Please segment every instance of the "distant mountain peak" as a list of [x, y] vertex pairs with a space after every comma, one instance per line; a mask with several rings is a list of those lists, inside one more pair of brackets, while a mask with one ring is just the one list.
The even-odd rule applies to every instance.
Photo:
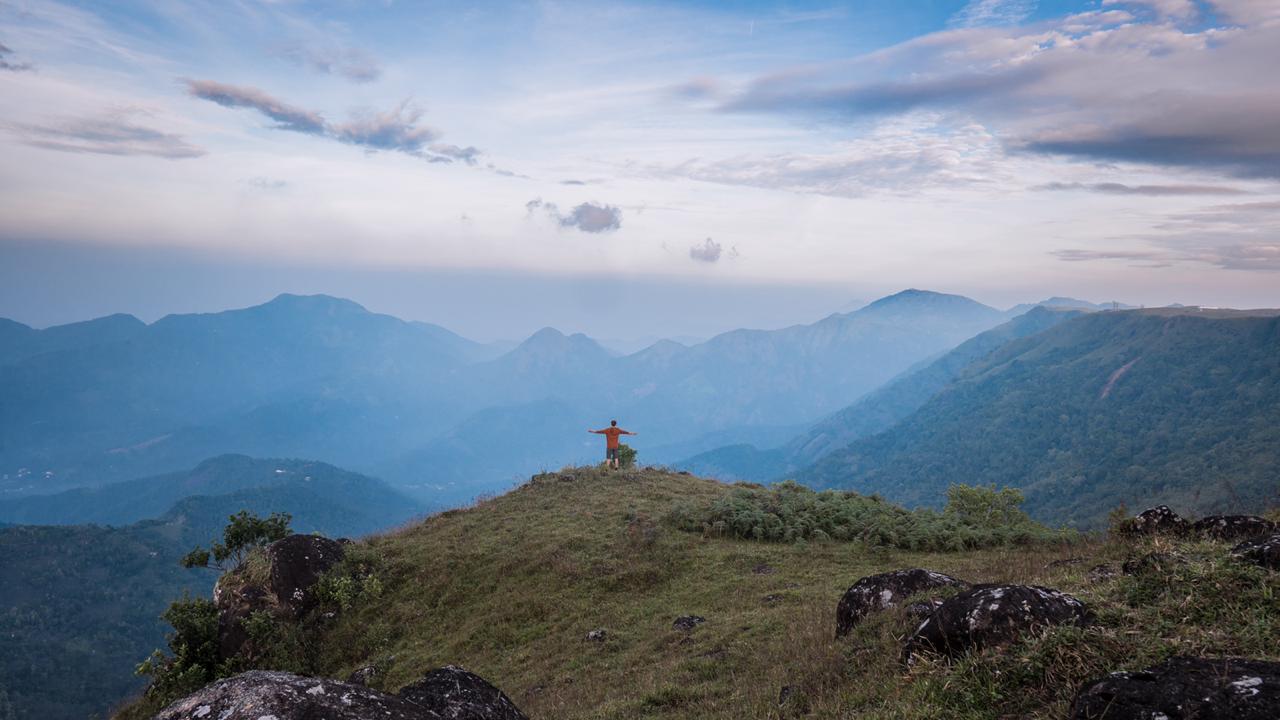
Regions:
[[287, 293], [281, 293], [271, 300], [256, 307], [261, 308], [274, 308], [287, 309], [340, 311], [353, 312], [368, 312], [366, 308], [354, 301], [347, 299], [324, 294], [303, 295]]
[[875, 315], [895, 313], [902, 311], [910, 312], [943, 309], [998, 314], [997, 310], [964, 296], [914, 288], [910, 288], [874, 301], [856, 312], [855, 315]]

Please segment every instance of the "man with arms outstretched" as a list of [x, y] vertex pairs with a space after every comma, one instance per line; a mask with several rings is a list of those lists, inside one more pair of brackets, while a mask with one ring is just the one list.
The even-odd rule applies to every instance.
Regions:
[[617, 420], [612, 420], [611, 425], [607, 428], [596, 430], [589, 430], [588, 433], [601, 434], [605, 435], [607, 440], [606, 447], [606, 466], [611, 463], [615, 469], [619, 469], [619, 451], [620, 443], [619, 438], [623, 435], [636, 435], [637, 433], [631, 432], [617, 427]]

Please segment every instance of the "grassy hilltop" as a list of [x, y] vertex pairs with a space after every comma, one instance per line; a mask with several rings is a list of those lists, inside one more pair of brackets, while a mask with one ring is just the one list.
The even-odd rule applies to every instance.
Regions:
[[[454, 663], [480, 674], [505, 690], [532, 718], [662, 718], [812, 717], [921, 718], [1061, 717], [1080, 683], [1108, 671], [1141, 667], [1174, 653], [1280, 658], [1280, 576], [1227, 559], [1228, 545], [1193, 543], [1176, 549], [1192, 560], [1176, 569], [1091, 582], [1086, 572], [1096, 563], [1112, 563], [1149, 551], [1145, 545], [1110, 544], [1076, 535], [945, 553], [872, 545], [862, 540], [739, 540], [729, 527], [708, 524], [709, 533], [686, 530], [715, 503], [770, 493], [652, 469], [611, 473], [586, 468], [545, 474], [507, 494], [362, 542], [351, 549], [344, 571], [358, 566], [378, 579], [375, 592], [357, 593], [333, 621], [288, 635], [266, 665], [343, 679], [357, 668], [372, 664], [381, 672], [370, 684], [384, 690], [395, 690], [433, 667]], [[842, 594], [860, 576], [907, 567], [924, 567], [975, 582], [1042, 584], [1074, 594], [1094, 608], [1099, 621], [1089, 629], [1055, 628], [1003, 650], [982, 651], [952, 665], [925, 661], [908, 672], [899, 664], [899, 639], [912, 627], [899, 611], [870, 618], [849, 637], [834, 639], [834, 607]], [[970, 548], [1011, 538], [1015, 543], [1057, 534], [1025, 527], [983, 535], [939, 515], [897, 514], [886, 502], [859, 500], [863, 519], [925, 525], [930, 533], [961, 534]], [[690, 632], [673, 629], [678, 616], [699, 615], [707, 620]], [[921, 544], [892, 528], [878, 535], [881, 543]], [[602, 643], [585, 638], [589, 631], [603, 627], [608, 636]], [[145, 718], [147, 702], [121, 714]], [[790, 698], [778, 704], [782, 688], [791, 687]]]

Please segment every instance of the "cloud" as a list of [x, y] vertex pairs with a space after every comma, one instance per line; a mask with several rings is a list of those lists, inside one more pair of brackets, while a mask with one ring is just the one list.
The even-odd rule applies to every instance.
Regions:
[[558, 206], [554, 203], [537, 198], [526, 203], [526, 209], [529, 214], [542, 209], [562, 227], [572, 227], [588, 233], [599, 233], [615, 231], [621, 227], [622, 209], [610, 205], [587, 202], [577, 205], [567, 214], [561, 213]]
[[948, 21], [948, 25], [964, 27], [1007, 25], [1020, 23], [1033, 13], [1037, 4], [1034, 0], [971, 0]]
[[1173, 257], [1169, 253], [1154, 251], [1111, 251], [1105, 250], [1101, 251], [1078, 249], [1059, 249], [1050, 253], [1063, 261], [1072, 262], [1084, 262], [1102, 260], [1135, 260], [1154, 261], [1167, 264]]
[[1102, 6], [1133, 6], [1147, 8], [1159, 18], [1186, 19], [1192, 18], [1199, 14], [1199, 9], [1193, 0], [1103, 0]]
[[376, 58], [361, 49], [349, 47], [326, 46], [322, 47], [294, 45], [281, 50], [280, 55], [301, 66], [321, 74], [339, 76], [356, 83], [366, 83], [376, 81], [381, 75], [381, 68]]
[[1, 43], [0, 44], [0, 70], [17, 72], [33, 70], [34, 68], [30, 63], [9, 61], [8, 57], [13, 55], [13, 50]]
[[708, 263], [716, 263], [721, 257], [723, 249], [721, 244], [707, 237], [702, 244], [696, 244], [690, 247], [689, 254], [690, 258], [696, 261]]
[[180, 135], [160, 131], [130, 121], [127, 116], [138, 111], [120, 111], [99, 117], [62, 117], [44, 125], [16, 124], [9, 127], [25, 145], [63, 152], [100, 154], [120, 156], [149, 156], [170, 159], [182, 159], [199, 157], [206, 154], [203, 149], [189, 143]]
[[422, 154], [423, 146], [438, 138], [438, 132], [428, 127], [419, 127], [417, 123], [423, 113], [405, 102], [395, 108], [381, 113], [369, 114], [346, 123], [330, 125], [327, 133], [341, 142], [374, 150], [392, 150], [414, 155]]
[[[1217, 27], [1169, 21], [1170, 16], [1186, 11], [1185, 3], [1155, 2], [1156, 10], [1138, 17], [1124, 10], [1093, 11], [1008, 28], [963, 27], [918, 37], [886, 49], [831, 62], [781, 70], [726, 90], [718, 111], [797, 115], [861, 129], [867, 120], [930, 111], [965, 118], [989, 128], [1010, 151], [1032, 155], [1191, 168], [1248, 178], [1280, 178], [1280, 73], [1261, 70], [1280, 66], [1280, 2], [1212, 1]], [[1005, 6], [1001, 3], [970, 3], [974, 19]]]
[[418, 124], [423, 112], [406, 101], [385, 112], [367, 112], [342, 123], [329, 123], [320, 113], [295, 107], [254, 87], [237, 86], [208, 80], [185, 80], [189, 93], [194, 97], [214, 102], [225, 107], [253, 109], [277, 122], [275, 128], [323, 137], [372, 151], [394, 151], [421, 158], [433, 163], [450, 163], [458, 161], [474, 166], [481, 151], [474, 147], [435, 143], [440, 136], [439, 130]]
[[209, 80], [185, 80], [190, 95], [230, 108], [251, 108], [278, 122], [276, 128], [310, 134], [325, 134], [326, 124], [320, 114], [289, 105], [256, 88], [232, 85]]
[[289, 186], [287, 181], [261, 176], [257, 176], [247, 180], [245, 183], [257, 189], [267, 191], [272, 191], [281, 190]]
[[1052, 182], [1044, 185], [1036, 186], [1032, 190], [1051, 191], [1086, 191], [1104, 194], [1152, 196], [1247, 195], [1249, 191], [1227, 186], [1180, 184], [1150, 185], [1129, 185], [1113, 182], [1095, 183], [1087, 184], [1075, 182], [1068, 183]]

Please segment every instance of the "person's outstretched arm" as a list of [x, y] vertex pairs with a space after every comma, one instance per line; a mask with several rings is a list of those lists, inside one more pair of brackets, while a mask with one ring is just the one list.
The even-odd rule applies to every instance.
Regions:
[[638, 433], [620, 429], [621, 434], [626, 435], [638, 435]]
[[599, 434], [603, 434], [605, 430], [590, 430], [589, 428], [588, 433]]

